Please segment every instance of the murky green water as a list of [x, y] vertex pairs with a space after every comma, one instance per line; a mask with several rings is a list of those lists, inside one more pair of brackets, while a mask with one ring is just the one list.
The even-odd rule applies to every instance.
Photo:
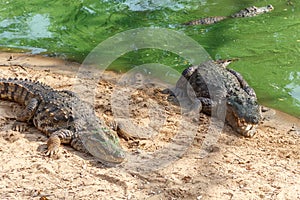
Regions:
[[[39, 53], [82, 61], [89, 52], [102, 41], [118, 33], [135, 28], [144, 27], [162, 27], [183, 32], [197, 41], [207, 50], [214, 59], [225, 58], [240, 58], [238, 62], [234, 63], [230, 66], [241, 73], [255, 89], [262, 104], [273, 107], [294, 115], [300, 117], [300, 60], [298, 56], [300, 52], [300, 4], [295, 0], [213, 0], [184, 0], [180, 1], [170, 0], [119, 0], [43, 1], [33, 0], [29, 1], [13, 0], [4, 1], [0, 0], [0, 40], [2, 49], [16, 48], [33, 53]], [[172, 66], [178, 70], [182, 70], [187, 65], [186, 61], [171, 53], [157, 50], [145, 50], [128, 53], [112, 64], [119, 70], [126, 69], [130, 66], [156, 62]], [[180, 23], [206, 16], [227, 16], [251, 5], [264, 6], [271, 3], [275, 8], [274, 12], [252, 18], [234, 19], [229, 19], [214, 25], [204, 26], [182, 27]]]

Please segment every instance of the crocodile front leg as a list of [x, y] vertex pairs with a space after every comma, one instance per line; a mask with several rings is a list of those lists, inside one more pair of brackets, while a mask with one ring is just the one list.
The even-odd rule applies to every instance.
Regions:
[[71, 139], [72, 141], [73, 132], [69, 130], [65, 129], [61, 129], [61, 130], [56, 131], [51, 134], [47, 142], [47, 146], [48, 148], [46, 152], [46, 155], [51, 157], [52, 156], [59, 153], [59, 147], [61, 143], [65, 143], [70, 144]]
[[48, 148], [46, 152], [46, 155], [51, 157], [56, 154], [58, 154], [60, 145], [61, 143], [61, 141], [58, 135], [55, 134], [56, 135], [52, 134], [54, 135], [51, 135], [47, 142], [47, 148]]
[[59, 150], [60, 144], [69, 144], [75, 149], [83, 152], [87, 152], [79, 138], [75, 137], [75, 133], [67, 129], [60, 129], [60, 130], [53, 132], [50, 136], [47, 142], [47, 146], [48, 148], [46, 152], [46, 155], [50, 156], [50, 157], [56, 154], [58, 154]]
[[212, 100], [209, 98], [200, 97], [198, 98], [201, 103], [202, 107], [202, 110], [201, 111], [206, 114], [211, 115], [212, 106], [214, 105]]

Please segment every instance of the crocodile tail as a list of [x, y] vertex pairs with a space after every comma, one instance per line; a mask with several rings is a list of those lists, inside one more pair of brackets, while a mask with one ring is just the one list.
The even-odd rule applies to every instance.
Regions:
[[[14, 78], [16, 79], [8, 78], [10, 79], [1, 78], [0, 81], [0, 99], [4, 99], [14, 101], [19, 103], [24, 104], [25, 100], [25, 97], [30, 96], [29, 92], [26, 87], [23, 86], [20, 82], [24, 80], [20, 79]], [[27, 79], [23, 81], [28, 81]]]
[[201, 25], [199, 24], [206, 25], [213, 24], [217, 22], [221, 21], [227, 18], [228, 17], [222, 16], [215, 16], [213, 17], [208, 17], [195, 20], [190, 21], [183, 24], [184, 25]]
[[21, 104], [25, 104], [28, 100], [34, 97], [42, 98], [44, 93], [46, 93], [53, 90], [53, 89], [46, 85], [37, 81], [38, 82], [33, 82], [33, 81], [29, 79], [7, 78], [9, 79], [1, 78], [0, 79], [0, 99], [4, 99], [13, 101]]

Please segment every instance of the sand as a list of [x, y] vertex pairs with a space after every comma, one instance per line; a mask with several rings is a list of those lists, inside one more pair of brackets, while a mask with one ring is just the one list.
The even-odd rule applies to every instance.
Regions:
[[[114, 92], [123, 91], [128, 92], [129, 112], [130, 118], [135, 128], [124, 135], [120, 135], [120, 142], [122, 146], [128, 153], [128, 157], [121, 165], [113, 166], [107, 166], [98, 161], [91, 155], [77, 151], [69, 146], [63, 145], [58, 156], [51, 158], [47, 157], [44, 153], [47, 137], [30, 124], [25, 132], [17, 132], [11, 130], [17, 111], [23, 108], [15, 103], [1, 100], [0, 105], [0, 199], [149, 199], [153, 200], [164, 199], [214, 199], [218, 200], [235, 199], [300, 199], [300, 120], [279, 111], [271, 109], [263, 113], [264, 119], [258, 128], [257, 134], [252, 138], [247, 138], [237, 135], [230, 127], [225, 126], [220, 134], [215, 137], [216, 143], [212, 143], [205, 146], [203, 142], [213, 135], [210, 128], [210, 118], [202, 114], [195, 120], [181, 114], [180, 107], [168, 100], [168, 94], [163, 94], [163, 88], [152, 84], [129, 92], [126, 85], [118, 85], [117, 81], [121, 79], [122, 74], [107, 72], [97, 85], [95, 96], [95, 109], [97, 116], [109, 125], [114, 119], [113, 113], [121, 112], [123, 108], [112, 110], [111, 96]], [[67, 89], [72, 90], [72, 84], [77, 81], [76, 74], [79, 64], [53, 58], [22, 54], [0, 53], [0, 78], [16, 77], [28, 78], [42, 82], [59, 90]], [[143, 132], [150, 127], [153, 134], [150, 138]], [[124, 99], [117, 98], [116, 105], [122, 104]]]

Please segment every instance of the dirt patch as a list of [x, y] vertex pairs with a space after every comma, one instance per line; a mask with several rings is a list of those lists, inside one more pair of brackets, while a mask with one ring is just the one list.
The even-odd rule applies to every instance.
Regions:
[[[10, 130], [14, 122], [15, 113], [22, 108], [13, 102], [0, 101], [0, 159], [2, 163], [0, 173], [0, 199], [7, 199], [78, 199], [232, 199], [300, 199], [300, 123], [299, 119], [271, 109], [264, 113], [265, 118], [254, 138], [245, 138], [235, 134], [230, 127], [225, 126], [218, 138], [218, 142], [206, 149], [207, 156], [201, 159], [200, 152], [203, 147], [203, 142], [208, 135], [210, 120], [206, 115], [200, 115], [197, 120], [181, 114], [180, 108], [168, 100], [168, 95], [162, 92], [164, 88], [149, 84], [144, 87], [131, 91], [129, 97], [129, 116], [134, 126], [129, 128], [120, 139], [121, 144], [130, 156], [123, 164], [113, 167], [108, 167], [100, 163], [91, 156], [74, 150], [68, 146], [63, 146], [59, 157], [54, 159], [44, 156], [45, 145], [47, 138], [34, 127], [28, 126], [26, 131], [21, 133]], [[56, 89], [72, 89], [72, 85], [76, 80], [76, 71], [80, 65], [61, 60], [30, 55], [1, 53], [0, 78], [6, 78], [11, 77], [28, 78], [42, 82]], [[118, 120], [122, 121], [122, 106], [112, 109], [112, 103], [122, 105], [122, 98], [117, 98], [117, 102], [112, 102], [111, 94], [117, 91], [126, 91], [126, 85], [116, 85], [121, 76], [108, 71], [97, 85], [95, 100], [95, 109], [97, 116], [108, 124], [115, 120], [113, 114], [120, 112]], [[165, 159], [167, 165], [156, 170], [148, 172], [151, 168], [155, 169], [162, 164]], [[192, 126], [196, 126], [196, 130], [192, 131]], [[150, 129], [151, 137], [147, 133]]]

